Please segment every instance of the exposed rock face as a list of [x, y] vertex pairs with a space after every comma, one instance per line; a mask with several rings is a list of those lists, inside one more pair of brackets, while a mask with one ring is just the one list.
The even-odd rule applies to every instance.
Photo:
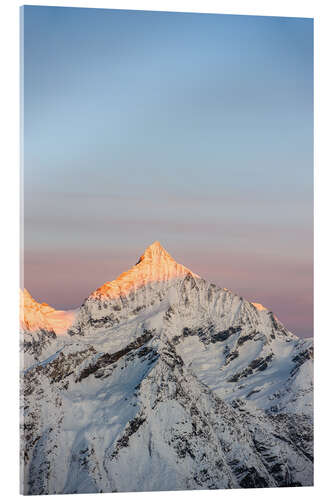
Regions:
[[38, 494], [256, 487], [311, 485], [313, 481], [312, 400], [312, 340], [294, 337], [264, 306], [250, 303], [228, 290], [216, 287], [175, 262], [160, 244], [156, 243], [147, 249], [136, 266], [113, 282], [108, 282], [89, 296], [80, 309], [69, 333], [48, 358], [31, 364], [22, 375], [22, 431], [23, 493]]

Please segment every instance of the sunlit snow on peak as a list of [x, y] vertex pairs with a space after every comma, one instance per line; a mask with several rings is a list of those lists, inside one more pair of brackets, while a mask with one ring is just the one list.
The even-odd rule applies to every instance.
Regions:
[[252, 305], [257, 309], [260, 311], [266, 311], [267, 309], [266, 307], [259, 303], [253, 302], [252, 301]]
[[22, 330], [33, 332], [34, 331], [42, 330], [53, 331], [58, 335], [62, 335], [66, 333], [68, 329], [74, 322], [77, 310], [72, 310], [64, 311], [55, 309], [46, 303], [38, 303], [25, 288], [24, 291], [20, 290], [20, 325]]
[[156, 241], [147, 248], [140, 258], [136, 265], [127, 271], [123, 273], [114, 280], [106, 283], [96, 290], [91, 296], [95, 297], [112, 299], [127, 295], [130, 292], [154, 282], [163, 282], [184, 277], [189, 274], [194, 277], [200, 277], [184, 266], [176, 262], [158, 241]]

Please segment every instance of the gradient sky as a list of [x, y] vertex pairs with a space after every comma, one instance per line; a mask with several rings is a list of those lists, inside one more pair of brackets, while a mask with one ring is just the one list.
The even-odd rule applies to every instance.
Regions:
[[152, 242], [158, 239], [174, 258], [205, 278], [272, 309], [290, 330], [300, 336], [312, 336], [313, 325], [313, 19], [150, 12], [29, 6], [22, 9], [24, 61], [24, 285], [37, 300], [47, 302], [57, 308], [76, 308], [94, 289], [129, 268]]

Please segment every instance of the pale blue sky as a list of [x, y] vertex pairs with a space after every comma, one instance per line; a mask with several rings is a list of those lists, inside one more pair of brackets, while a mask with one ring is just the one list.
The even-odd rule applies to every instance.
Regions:
[[63, 308], [78, 305], [93, 289], [127, 269], [151, 242], [159, 240], [172, 255], [200, 275], [238, 292], [250, 300], [261, 302], [272, 308], [288, 327], [300, 335], [310, 335], [312, 330], [312, 212], [313, 128], [313, 21], [309, 19], [147, 12], [45, 7], [24, 7], [24, 130], [26, 287], [37, 298]]

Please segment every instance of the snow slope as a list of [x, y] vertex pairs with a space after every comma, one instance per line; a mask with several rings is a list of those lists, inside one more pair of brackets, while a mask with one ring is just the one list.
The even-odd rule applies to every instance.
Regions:
[[159, 243], [155, 242], [145, 252], [134, 267], [112, 282], [108, 282], [91, 294], [82, 305], [66, 335], [57, 339], [52, 352], [26, 363], [22, 378], [22, 491], [27, 494], [38, 494], [255, 487], [311, 485], [313, 481], [312, 406], [312, 340], [296, 338], [263, 306], [248, 302], [232, 292], [209, 283], [172, 259]]

